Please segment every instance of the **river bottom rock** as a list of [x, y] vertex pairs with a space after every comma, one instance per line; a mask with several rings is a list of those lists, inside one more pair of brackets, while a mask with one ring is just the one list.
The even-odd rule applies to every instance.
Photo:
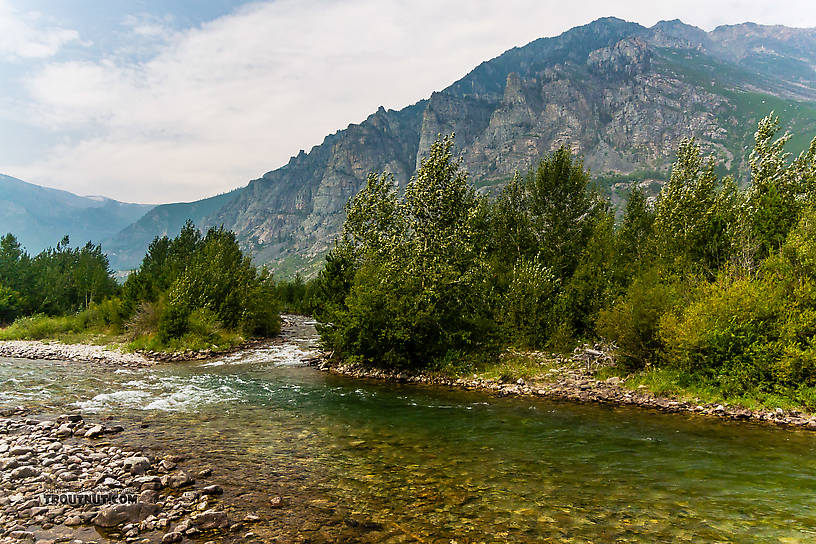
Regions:
[[[228, 513], [217, 505], [218, 486], [207, 486], [200, 492], [194, 490], [194, 479], [181, 470], [162, 468], [161, 461], [138, 451], [126, 451], [96, 438], [123, 427], [87, 422], [78, 414], [66, 414], [50, 420], [32, 417], [21, 413], [0, 419], [0, 543], [35, 542], [42, 544], [70, 541], [74, 544], [98, 541], [76, 538], [95, 526], [111, 540], [134, 542], [179, 542], [187, 536], [206, 533], [215, 537], [221, 532], [245, 528], [240, 524], [233, 524]], [[186, 492], [179, 495], [169, 487], [185, 487]]]

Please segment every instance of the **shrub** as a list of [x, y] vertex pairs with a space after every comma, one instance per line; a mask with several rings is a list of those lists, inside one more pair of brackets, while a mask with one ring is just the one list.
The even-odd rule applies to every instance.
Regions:
[[128, 334], [131, 339], [156, 333], [158, 331], [159, 323], [164, 306], [164, 302], [142, 302], [138, 307], [133, 316], [127, 323], [125, 327]]
[[160, 342], [167, 343], [171, 340], [179, 338], [185, 334], [189, 329], [190, 325], [189, 321], [190, 311], [188, 307], [180, 304], [168, 304], [160, 316], [157, 331], [157, 337]]
[[684, 285], [675, 277], [664, 277], [659, 270], [654, 268], [648, 270], [633, 280], [622, 297], [617, 300], [611, 307], [600, 312], [597, 326], [601, 335], [617, 344], [622, 361], [630, 367], [636, 368], [655, 363], [663, 345], [658, 333], [660, 318], [681, 303], [681, 292], [690, 286]]
[[521, 260], [515, 265], [511, 282], [504, 299], [501, 319], [506, 337], [519, 346], [530, 347], [541, 347], [549, 338], [555, 327], [556, 318], [553, 313], [554, 304], [558, 290], [558, 284], [551, 270], [536, 260]]
[[736, 395], [751, 386], [774, 383], [773, 368], [780, 358], [778, 321], [782, 314], [784, 301], [776, 286], [764, 280], [747, 278], [734, 278], [722, 273], [715, 282], [704, 287], [692, 303], [677, 314], [665, 314], [660, 323], [660, 337], [665, 346], [666, 364], [684, 371], [715, 379], [725, 391]]

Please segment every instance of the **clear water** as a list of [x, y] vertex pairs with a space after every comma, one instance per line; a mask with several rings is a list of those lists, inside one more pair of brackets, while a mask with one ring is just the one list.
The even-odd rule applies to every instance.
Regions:
[[[77, 407], [85, 412], [133, 423], [118, 441], [152, 449], [193, 453], [192, 463], [215, 466], [214, 480], [229, 489], [223, 500], [242, 510], [262, 513], [263, 522], [253, 529], [265, 538], [282, 540], [393, 542], [811, 542], [816, 538], [816, 434], [745, 424], [730, 424], [689, 416], [533, 399], [497, 398], [484, 394], [430, 387], [349, 380], [302, 366], [315, 332], [301, 323], [282, 345], [212, 361], [115, 371], [91, 364], [0, 359], [0, 406], [28, 405], [49, 413]], [[274, 495], [284, 496], [285, 508], [273, 511], [267, 500]]]

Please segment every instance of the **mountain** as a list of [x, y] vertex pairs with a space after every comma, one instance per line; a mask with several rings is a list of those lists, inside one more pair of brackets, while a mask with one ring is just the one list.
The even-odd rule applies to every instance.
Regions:
[[[302, 151], [282, 167], [269, 172], [212, 206], [216, 209], [198, 221], [202, 226], [222, 225], [234, 231], [259, 263], [269, 263], [283, 275], [313, 267], [330, 247], [342, 225], [346, 200], [360, 190], [368, 172], [388, 170], [404, 188], [437, 134], [455, 132], [457, 148], [474, 185], [483, 191], [495, 192], [516, 170], [525, 170], [543, 155], [563, 144], [583, 157], [593, 176], [610, 194], [614, 203], [620, 202], [634, 182], [656, 193], [667, 176], [680, 138], [695, 135], [707, 151], [721, 158], [725, 171], [744, 183], [748, 181], [747, 155], [758, 119], [774, 109], [786, 127], [797, 133], [791, 147], [801, 149], [816, 131], [816, 30], [746, 24], [722, 26], [710, 32], [677, 21], [662, 21], [650, 28], [615, 18], [603, 18], [555, 37], [539, 39], [480, 64], [463, 78], [418, 103], [398, 111], [381, 108], [362, 122], [328, 136], [308, 153]], [[119, 245], [139, 254], [152, 233], [158, 234], [168, 229], [157, 217], [117, 237]]]
[[154, 206], [149, 205], [124, 203], [102, 197], [82, 197], [69, 192], [34, 185], [0, 173], [0, 235], [12, 232], [30, 253], [36, 253], [49, 246], [54, 246], [67, 234], [75, 246], [90, 241], [97, 243], [115, 234], [138, 219]]
[[103, 246], [114, 269], [127, 270], [137, 267], [141, 261], [150, 242], [157, 236], [167, 235], [172, 237], [178, 234], [187, 220], [191, 220], [198, 225], [203, 224], [205, 219], [219, 210], [233, 198], [239, 190], [237, 189], [230, 192], [193, 202], [165, 204], [155, 206], [136, 221], [105, 240]]

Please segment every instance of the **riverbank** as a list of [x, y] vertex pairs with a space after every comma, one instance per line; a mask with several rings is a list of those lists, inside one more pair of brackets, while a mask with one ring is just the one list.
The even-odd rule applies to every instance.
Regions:
[[220, 508], [218, 497], [224, 492], [220, 486], [206, 484], [211, 468], [190, 473], [181, 468], [186, 458], [174, 455], [158, 458], [140, 451], [124, 450], [112, 445], [108, 439], [126, 428], [103, 421], [87, 421], [78, 413], [64, 414], [52, 419], [19, 411], [0, 417], [0, 469], [0, 542], [37, 542], [43, 544], [71, 541], [75, 543], [98, 542], [101, 534], [107, 539], [146, 543], [165, 543], [180, 542], [187, 537], [214, 537], [247, 529], [244, 521], [234, 522], [225, 508]]
[[[213, 347], [196, 350], [188, 349], [181, 351], [160, 351], [143, 349], [125, 350], [125, 344], [119, 335], [97, 336], [93, 341], [99, 343], [88, 343], [88, 338], [82, 337], [75, 343], [72, 338], [66, 342], [58, 338], [48, 338], [40, 340], [0, 340], [0, 357], [90, 362], [125, 367], [145, 366], [163, 362], [172, 362], [204, 360], [260, 348], [281, 342], [281, 337], [269, 338], [259, 338], [244, 340], [235, 345], [217, 348]], [[291, 327], [296, 325], [307, 318], [301, 316], [281, 314], [281, 327]]]
[[101, 345], [81, 344], [69, 344], [58, 342], [31, 340], [11, 340], [7, 341], [0, 341], [0, 356], [14, 358], [92, 362], [126, 367], [137, 366], [147, 366], [155, 363], [155, 361], [138, 353], [125, 352], [119, 349]]
[[[597, 372], [607, 366], [614, 366], [614, 358], [598, 346], [577, 348], [572, 357], [549, 357], [539, 353], [523, 354], [537, 369], [530, 371], [528, 364], [523, 370], [527, 377], [514, 378], [514, 373], [506, 370], [500, 365], [487, 371], [466, 376], [452, 377], [427, 373], [415, 373], [399, 372], [334, 361], [324, 355], [311, 363], [320, 370], [356, 378], [432, 385], [490, 392], [499, 396], [524, 396], [624, 406], [633, 406], [665, 412], [685, 413], [735, 421], [747, 421], [816, 431], [816, 415], [795, 410], [771, 409], [751, 409], [726, 403], [702, 402], [671, 396], [656, 395], [642, 384], [632, 389], [626, 386], [626, 377], [614, 376], [604, 379], [596, 379]], [[503, 377], [496, 374], [510, 374]]]
[[164, 352], [144, 350], [128, 352], [115, 345], [100, 345], [32, 340], [20, 340], [0, 341], [0, 357], [87, 362], [123, 367], [131, 367], [148, 366], [163, 362], [173, 362], [203, 360], [258, 348], [275, 343], [278, 339], [256, 339], [243, 342], [239, 345], [223, 349], [190, 350], [179, 352]]

